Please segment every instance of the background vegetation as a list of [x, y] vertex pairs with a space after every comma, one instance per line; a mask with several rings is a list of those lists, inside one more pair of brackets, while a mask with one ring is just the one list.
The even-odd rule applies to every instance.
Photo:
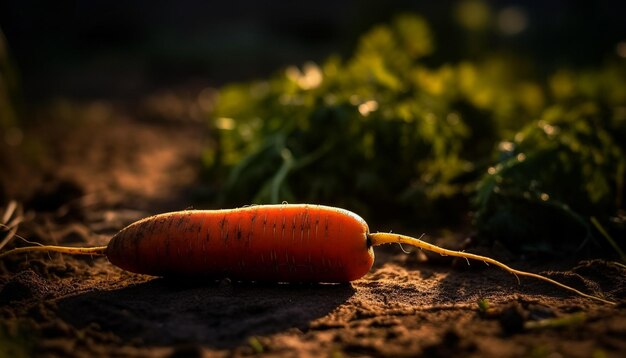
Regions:
[[[502, 240], [515, 250], [554, 250], [556, 244], [576, 249], [589, 244], [604, 246], [608, 241], [592, 226], [591, 219], [617, 237], [624, 237], [624, 188], [626, 129], [626, 65], [623, 59], [611, 58], [600, 68], [578, 69], [559, 68], [544, 76], [531, 56], [489, 52], [438, 65], [427, 62], [438, 46], [427, 21], [416, 14], [397, 15], [389, 24], [375, 26], [361, 37], [353, 54], [347, 58], [332, 56], [320, 63], [308, 62], [300, 66], [290, 66], [267, 79], [224, 86], [217, 97], [216, 108], [209, 122], [218, 141], [204, 156], [211, 177], [220, 179], [219, 199], [225, 204], [296, 202], [331, 203], [377, 217], [401, 214], [411, 223], [458, 223], [470, 203], [475, 212], [474, 221], [483, 238]], [[467, 18], [467, 28], [480, 27], [481, 19]]]

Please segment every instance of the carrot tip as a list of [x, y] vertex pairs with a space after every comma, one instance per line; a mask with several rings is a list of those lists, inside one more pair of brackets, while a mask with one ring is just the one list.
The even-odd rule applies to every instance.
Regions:
[[80, 247], [69, 247], [61, 246], [45, 245], [40, 246], [30, 246], [18, 248], [13, 249], [0, 254], [0, 258], [13, 254], [29, 252], [36, 252], [40, 251], [45, 252], [54, 252], [70, 254], [77, 255], [105, 255], [106, 250], [108, 246], [88, 247], [84, 248]]

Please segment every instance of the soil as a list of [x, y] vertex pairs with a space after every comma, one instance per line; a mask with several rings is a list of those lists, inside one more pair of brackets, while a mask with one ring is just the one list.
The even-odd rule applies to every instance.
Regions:
[[[519, 285], [515, 277], [496, 268], [418, 253], [404, 254], [398, 246], [377, 247], [377, 261], [368, 275], [350, 284], [261, 284], [224, 281], [172, 280], [132, 274], [115, 267], [102, 257], [77, 257], [55, 254], [14, 255], [0, 260], [0, 356], [82, 357], [147, 356], [155, 357], [272, 356], [341, 356], [621, 357], [626, 354], [626, 268], [604, 260], [549, 259], [529, 260], [513, 257], [500, 247], [473, 249], [524, 270], [541, 273], [582, 290], [601, 294], [620, 303], [614, 307], [583, 298], [541, 282], [524, 278]], [[24, 220], [18, 234], [35, 242], [85, 246], [105, 244], [111, 235], [134, 220], [158, 212], [188, 208], [209, 187], [203, 186], [199, 170], [203, 147], [211, 144], [209, 134], [200, 120], [140, 119], [148, 117], [141, 107], [121, 108], [113, 103], [94, 102], [71, 105], [74, 122], [40, 119], [26, 130], [21, 146], [2, 146], [2, 181], [5, 206], [9, 199], [17, 199], [25, 206]], [[459, 229], [451, 234], [431, 234], [428, 240], [462, 241], [468, 234]], [[8, 247], [25, 244], [16, 237]]]

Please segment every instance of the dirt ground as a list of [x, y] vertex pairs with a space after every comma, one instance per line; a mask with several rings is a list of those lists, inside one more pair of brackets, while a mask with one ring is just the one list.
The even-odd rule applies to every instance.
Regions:
[[[0, 260], [0, 356], [83, 357], [149, 356], [160, 357], [269, 356], [304, 357], [308, 356], [545, 357], [622, 357], [626, 355], [626, 269], [602, 260], [525, 261], [512, 256], [502, 249], [473, 249], [528, 271], [539, 272], [588, 292], [601, 293], [620, 304], [611, 306], [585, 299], [544, 283], [524, 278], [519, 285], [514, 276], [495, 268], [416, 253], [404, 254], [398, 246], [378, 247], [375, 266], [366, 277], [346, 285], [265, 284], [171, 280], [127, 273], [109, 264], [105, 258], [44, 254], [15, 255]], [[10, 199], [19, 200], [27, 210], [18, 234], [28, 239], [42, 243], [84, 246], [105, 244], [112, 234], [134, 220], [158, 212], [188, 208], [203, 191], [197, 169], [209, 136], [200, 120], [141, 121], [147, 114], [136, 108], [130, 111], [110, 103], [94, 102], [80, 105], [72, 114], [82, 119], [79, 124], [41, 120], [25, 132], [21, 147], [2, 147], [3, 206]], [[444, 236], [463, 239], [468, 233], [459, 232], [451, 234], [428, 233], [427, 239], [436, 241]], [[17, 238], [9, 246], [25, 244]]]

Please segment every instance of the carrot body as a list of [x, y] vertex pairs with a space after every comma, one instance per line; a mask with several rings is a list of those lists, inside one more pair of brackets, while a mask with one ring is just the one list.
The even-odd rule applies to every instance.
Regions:
[[360, 278], [370, 270], [374, 260], [373, 250], [368, 240], [369, 230], [364, 220], [355, 214], [339, 208], [313, 205], [262, 205], [236, 209], [184, 211], [156, 215], [129, 225], [112, 238], [106, 249], [106, 255], [112, 263], [128, 271], [158, 276], [190, 275], [239, 280], [300, 282], [304, 281], [321, 282], [347, 282]]

